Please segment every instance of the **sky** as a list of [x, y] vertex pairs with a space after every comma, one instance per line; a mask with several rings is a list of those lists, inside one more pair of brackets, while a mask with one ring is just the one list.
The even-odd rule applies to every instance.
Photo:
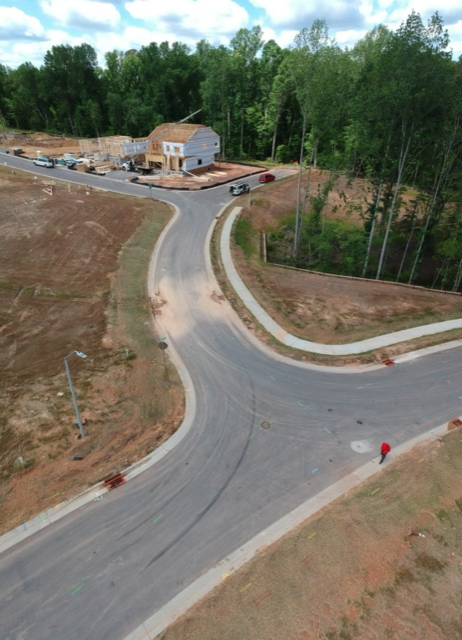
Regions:
[[0, 0], [0, 63], [13, 68], [28, 60], [39, 67], [46, 52], [54, 45], [63, 44], [75, 45], [85, 42], [92, 45], [97, 52], [100, 63], [104, 65], [104, 53], [108, 51], [136, 49], [151, 42], [180, 41], [193, 47], [200, 39], [205, 39], [214, 45], [227, 44], [240, 28], [251, 28], [257, 24], [262, 27], [265, 40], [274, 39], [283, 47], [292, 45], [295, 34], [305, 27], [310, 27], [314, 19], [325, 19], [332, 35], [339, 45], [351, 47], [369, 30], [381, 23], [395, 30], [413, 9], [420, 13], [425, 22], [434, 12], [439, 10], [450, 33], [452, 50], [455, 58], [462, 54], [462, 0], [388, 0], [128, 0]]

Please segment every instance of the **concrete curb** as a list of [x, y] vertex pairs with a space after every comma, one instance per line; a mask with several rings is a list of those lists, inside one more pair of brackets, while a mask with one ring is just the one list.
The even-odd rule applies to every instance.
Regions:
[[263, 309], [242, 280], [235, 267], [232, 258], [230, 244], [231, 233], [233, 225], [242, 208], [234, 207], [225, 222], [220, 239], [220, 249], [224, 268], [228, 279], [246, 307], [264, 328], [275, 338], [286, 346], [307, 352], [324, 355], [339, 356], [354, 355], [367, 352], [417, 338], [462, 328], [462, 319], [451, 320], [403, 330], [348, 344], [340, 345], [326, 345], [298, 338], [285, 330]]
[[[153, 466], [174, 449], [188, 433], [193, 424], [196, 411], [196, 397], [194, 387], [188, 371], [173, 346], [170, 344], [170, 356], [180, 375], [185, 391], [185, 415], [182, 423], [178, 430], [162, 445], [144, 458], [136, 462], [122, 472], [126, 475], [126, 480], [131, 480]], [[108, 490], [103, 486], [104, 482], [100, 482], [75, 497], [40, 514], [31, 520], [0, 536], [0, 553], [8, 549], [37, 532], [92, 501], [101, 500]], [[176, 221], [179, 215], [179, 209], [174, 205], [167, 203], [174, 208], [175, 214], [166, 226], [159, 237], [150, 261], [148, 276], [148, 295], [151, 296], [154, 292], [154, 278], [158, 257], [163, 240], [170, 228]], [[160, 322], [157, 322], [161, 329], [165, 331]], [[186, 389], [190, 389], [189, 393]]]
[[[254, 558], [263, 550], [273, 544], [305, 522], [312, 516], [338, 498], [344, 495], [367, 480], [383, 471], [388, 465], [384, 467], [379, 466], [380, 456], [372, 459], [364, 465], [327, 488], [292, 511], [246, 543], [190, 585], [130, 634], [123, 640], [153, 640], [157, 637], [214, 589], [222, 584], [224, 580]], [[389, 460], [395, 459], [419, 444], [436, 440], [447, 433], [447, 425], [444, 424], [414, 438], [394, 449], [392, 458], [388, 456]]]

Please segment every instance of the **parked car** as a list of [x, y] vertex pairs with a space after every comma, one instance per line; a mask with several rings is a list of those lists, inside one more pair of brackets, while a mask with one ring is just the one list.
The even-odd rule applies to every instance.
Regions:
[[240, 195], [244, 193], [248, 193], [250, 190], [250, 184], [246, 182], [240, 182], [230, 186], [230, 191], [232, 195]]
[[84, 163], [82, 162], [84, 161], [76, 158], [74, 158], [72, 159], [66, 160], [65, 163], [69, 169], [74, 170], [76, 169], [77, 165]]
[[275, 176], [272, 174], [268, 173], [264, 173], [260, 175], [259, 180], [260, 183], [264, 183], [271, 182], [275, 180]]
[[55, 166], [53, 160], [45, 156], [41, 156], [33, 160], [35, 165], [39, 166], [43, 166], [49, 168], [51, 168]]

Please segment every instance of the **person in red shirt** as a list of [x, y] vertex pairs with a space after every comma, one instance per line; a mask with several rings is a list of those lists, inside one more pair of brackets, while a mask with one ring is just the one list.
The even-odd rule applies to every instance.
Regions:
[[387, 455], [391, 450], [391, 448], [389, 444], [385, 443], [383, 443], [381, 449], [381, 459], [379, 463], [380, 464], [382, 464], [385, 459]]

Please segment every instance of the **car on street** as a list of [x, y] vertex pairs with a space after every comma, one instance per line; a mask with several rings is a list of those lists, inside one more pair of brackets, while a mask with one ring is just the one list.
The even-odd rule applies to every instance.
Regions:
[[273, 174], [269, 173], [264, 173], [260, 175], [259, 180], [260, 183], [264, 183], [271, 182], [275, 180], [275, 176]]
[[55, 166], [53, 160], [45, 156], [41, 156], [33, 160], [35, 165], [44, 167], [51, 168]]
[[250, 184], [246, 182], [240, 182], [230, 186], [230, 191], [232, 195], [240, 195], [244, 193], [248, 193], [250, 190]]

